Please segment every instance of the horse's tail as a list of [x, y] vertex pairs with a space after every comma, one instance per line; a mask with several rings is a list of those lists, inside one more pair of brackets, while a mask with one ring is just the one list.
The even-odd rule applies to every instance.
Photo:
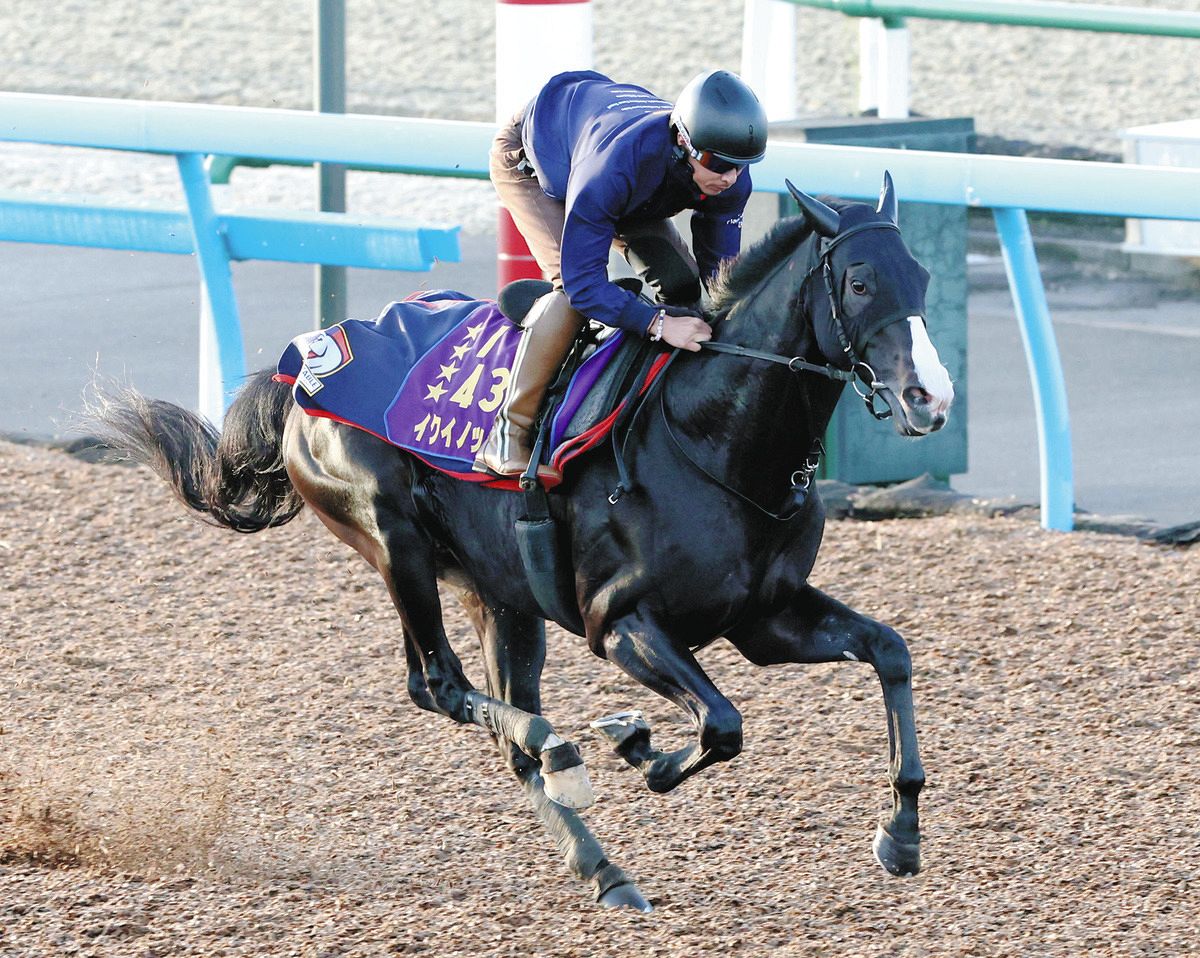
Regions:
[[148, 398], [132, 390], [102, 396], [91, 412], [109, 445], [136, 461], [149, 466], [169, 484], [178, 499], [208, 522], [248, 534], [289, 522], [305, 505], [292, 485], [282, 461], [282, 438], [285, 419], [292, 403], [290, 386], [272, 380], [272, 369], [256, 372], [241, 389], [227, 412], [221, 434], [206, 420], [172, 403]]

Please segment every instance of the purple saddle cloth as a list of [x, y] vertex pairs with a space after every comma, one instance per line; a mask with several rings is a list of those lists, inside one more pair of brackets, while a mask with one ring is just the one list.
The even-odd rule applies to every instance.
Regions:
[[[472, 471], [472, 462], [489, 433], [507, 389], [522, 330], [501, 313], [495, 301], [474, 299], [453, 290], [430, 290], [388, 305], [374, 321], [348, 320], [327, 329], [303, 333], [292, 340], [278, 361], [276, 379], [293, 384], [294, 400], [310, 415], [332, 418], [364, 430], [414, 454], [435, 467], [465, 479], [504, 485], [512, 482]], [[619, 348], [623, 334], [610, 335], [576, 372], [553, 421], [549, 447], [552, 452], [594, 424], [576, 421], [580, 406]]]

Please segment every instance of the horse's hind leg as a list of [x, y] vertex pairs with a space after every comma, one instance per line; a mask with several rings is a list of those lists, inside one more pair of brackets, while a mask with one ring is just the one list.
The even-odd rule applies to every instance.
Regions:
[[433, 545], [418, 524], [409, 494], [384, 497], [370, 492], [381, 489], [407, 490], [412, 482], [411, 463], [401, 452], [362, 432], [294, 411], [285, 430], [284, 443], [288, 474], [295, 488], [326, 527], [365, 558], [382, 576], [402, 623], [410, 695], [418, 706], [450, 716], [460, 722], [469, 721], [464, 701], [471, 687], [449, 642], [442, 624]]
[[409, 697], [418, 707], [438, 714], [439, 710], [424, 675], [424, 667], [420, 652], [415, 641], [406, 628], [402, 626], [403, 641], [408, 675], [407, 685]]
[[[540, 764], [510, 741], [496, 734], [500, 752], [521, 783], [539, 819], [549, 831], [572, 872], [579, 878], [592, 884], [598, 901], [609, 906], [633, 907], [643, 911], [651, 911], [651, 906], [619, 867], [609, 862], [602, 848], [576, 812], [553, 801], [546, 794]], [[462, 593], [462, 600], [478, 632], [486, 664], [488, 692], [494, 697], [531, 714], [541, 713], [540, 684], [545, 655], [544, 625], [540, 620], [505, 609], [492, 611], [473, 593]]]
[[696, 660], [685, 641], [660, 631], [650, 620], [638, 615], [631, 615], [614, 623], [603, 639], [604, 656], [643, 685], [666, 698], [689, 713], [697, 732], [697, 741], [674, 752], [662, 752], [651, 748], [649, 728], [640, 718], [625, 723], [621, 715], [599, 720], [592, 725], [607, 735], [623, 758], [641, 771], [649, 787], [656, 792], [667, 792], [689, 777], [716, 762], [730, 760], [741, 752], [742, 744], [742, 719], [736, 708], [715, 686]]
[[887, 713], [889, 744], [889, 775], [893, 796], [893, 812], [889, 821], [878, 826], [874, 848], [877, 859], [891, 874], [912, 875], [920, 869], [918, 797], [926, 779], [918, 753], [911, 680], [911, 658], [905, 642], [896, 631], [851, 609], [810, 586], [805, 586], [785, 610], [769, 618], [744, 624], [727, 636], [755, 665], [864, 661], [873, 665], [882, 686]]

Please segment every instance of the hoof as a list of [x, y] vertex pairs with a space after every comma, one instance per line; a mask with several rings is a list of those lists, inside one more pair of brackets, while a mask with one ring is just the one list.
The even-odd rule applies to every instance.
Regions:
[[604, 734], [610, 741], [617, 752], [628, 758], [637, 747], [648, 748], [650, 737], [650, 728], [639, 709], [618, 713], [598, 719], [590, 723], [590, 727]]
[[563, 807], [579, 810], [587, 808], [594, 804], [595, 798], [585, 765], [580, 764], [572, 767], [552, 772], [543, 772], [544, 791], [547, 797]]
[[920, 871], [920, 844], [910, 844], [896, 841], [881, 824], [877, 829], [873, 845], [873, 850], [876, 858], [886, 871], [893, 875], [903, 877], [912, 877]]
[[644, 913], [650, 913], [654, 910], [652, 906], [632, 883], [624, 883], [610, 889], [599, 897], [598, 901], [603, 907], [618, 908], [631, 908]]

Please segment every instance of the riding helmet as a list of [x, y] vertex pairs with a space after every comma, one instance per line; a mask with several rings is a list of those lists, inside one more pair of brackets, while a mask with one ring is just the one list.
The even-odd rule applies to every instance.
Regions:
[[697, 152], [708, 151], [727, 162], [739, 165], [758, 162], [764, 157], [767, 139], [767, 120], [764, 108], [750, 87], [736, 75], [724, 70], [712, 70], [700, 74], [691, 80], [680, 93], [671, 115], [671, 125], [686, 135]]

